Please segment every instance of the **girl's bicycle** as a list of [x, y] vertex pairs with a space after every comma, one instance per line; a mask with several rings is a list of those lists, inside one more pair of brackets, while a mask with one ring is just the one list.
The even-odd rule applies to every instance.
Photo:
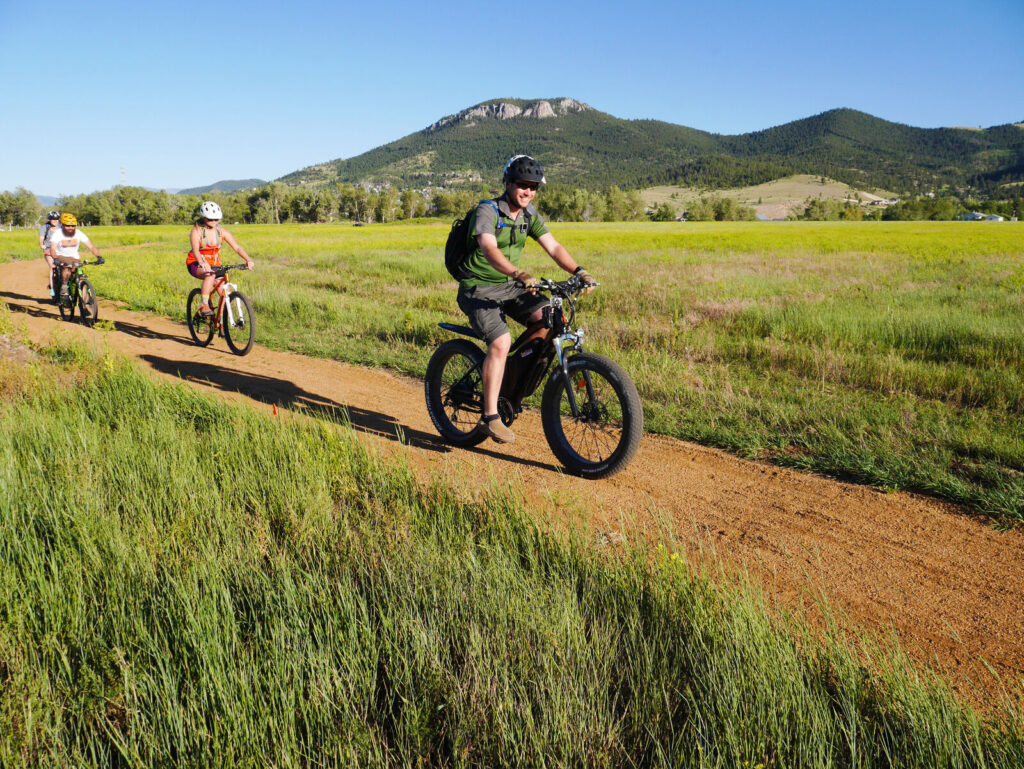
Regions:
[[55, 299], [61, 318], [66, 321], [72, 321], [77, 307], [81, 323], [92, 328], [98, 316], [98, 305], [95, 289], [84, 273], [83, 267], [90, 265], [102, 265], [106, 262], [103, 257], [97, 257], [95, 261], [64, 262], [59, 260], [54, 260], [54, 286], [60, 286], [62, 281], [61, 273], [64, 266], [72, 269], [72, 273], [67, 282], [67, 295], [58, 295]]
[[246, 264], [212, 266], [216, 279], [210, 303], [213, 315], [201, 315], [202, 293], [200, 288], [193, 289], [187, 297], [186, 316], [189, 330], [195, 344], [206, 347], [217, 332], [223, 335], [229, 348], [236, 355], [243, 356], [250, 352], [254, 342], [254, 316], [251, 302], [247, 296], [238, 290], [236, 285], [228, 281], [227, 272], [233, 269], [247, 269]]
[[[543, 327], [548, 330], [538, 337], [539, 326], [528, 327], [513, 344], [508, 355], [498, 403], [499, 417], [509, 426], [523, 409], [522, 401], [534, 393], [550, 369], [541, 400], [541, 421], [550, 449], [570, 472], [591, 479], [603, 478], [624, 469], [637, 450], [643, 431], [643, 412], [637, 389], [628, 374], [615, 361], [583, 350], [584, 329], [573, 329], [577, 300], [583, 288], [578, 276], [562, 282], [541, 281], [536, 290], [550, 294], [550, 305], [544, 309]], [[444, 440], [455, 445], [474, 446], [487, 437], [475, 429], [482, 412], [481, 366], [486, 353], [476, 344], [463, 338], [441, 343], [429, 361], [425, 378], [426, 405], [432, 421]], [[474, 338], [480, 338], [471, 328], [442, 322], [439, 327]]]

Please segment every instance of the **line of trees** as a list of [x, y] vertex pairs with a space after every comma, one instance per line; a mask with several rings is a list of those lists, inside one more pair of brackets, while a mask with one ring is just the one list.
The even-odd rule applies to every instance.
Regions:
[[1000, 215], [1007, 219], [1020, 215], [1024, 201], [1019, 197], [1000, 200], [981, 200], [951, 196], [922, 196], [903, 200], [883, 208], [874, 207], [866, 208], [855, 202], [824, 199], [811, 199], [795, 214], [798, 219], [821, 221], [856, 220], [869, 219], [891, 221], [945, 221], [952, 220], [969, 211]]
[[40, 203], [34, 194], [22, 187], [18, 187], [14, 192], [4, 191], [0, 192], [0, 225], [8, 227], [22, 227], [31, 225], [38, 221], [42, 213]]
[[213, 200], [222, 207], [225, 221], [251, 223], [322, 222], [344, 219], [360, 222], [384, 222], [433, 215], [435, 207], [448, 208], [451, 196], [434, 196], [430, 201], [421, 193], [414, 190], [400, 190], [390, 187], [374, 190], [349, 184], [320, 188], [290, 187], [280, 182], [272, 182], [257, 188], [229, 193], [212, 192], [202, 196], [173, 194], [121, 186], [108, 190], [61, 198], [56, 202], [59, 209], [72, 211], [84, 222], [96, 225], [166, 224], [191, 222], [197, 220], [199, 206], [205, 200]]
[[[480, 199], [496, 194], [482, 185], [420, 191], [389, 186], [376, 189], [346, 183], [322, 187], [303, 186], [291, 187], [276, 181], [257, 188], [229, 193], [210, 193], [203, 197], [151, 191], [140, 187], [118, 186], [108, 190], [58, 198], [55, 209], [72, 212], [86, 225], [189, 224], [197, 219], [199, 206], [205, 200], [214, 200], [222, 207], [226, 222], [262, 223], [351, 221], [363, 223], [396, 221], [425, 217], [453, 218], [464, 214]], [[683, 217], [688, 221], [739, 221], [755, 219], [754, 210], [732, 198], [713, 195], [685, 203], [663, 202], [648, 210], [637, 190], [623, 190], [615, 185], [600, 191], [550, 184], [537, 197], [536, 206], [551, 221], [672, 221]], [[875, 219], [892, 220], [951, 220], [968, 210], [1000, 215], [1008, 219], [1021, 214], [1024, 204], [1020, 196], [998, 200], [962, 199], [954, 195], [912, 197], [885, 208], [867, 208], [854, 201], [839, 201], [820, 198], [810, 199], [794, 214], [795, 218], [818, 221]], [[22, 187], [0, 193], [0, 227], [26, 227], [40, 222], [46, 210], [32, 193]]]

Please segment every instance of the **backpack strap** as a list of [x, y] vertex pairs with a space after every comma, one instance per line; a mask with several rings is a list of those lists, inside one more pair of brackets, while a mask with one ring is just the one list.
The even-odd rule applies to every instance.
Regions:
[[499, 209], [496, 202], [491, 199], [483, 199], [478, 202], [478, 205], [486, 203], [487, 204], [494, 208], [496, 215], [496, 230], [500, 230], [505, 226]]

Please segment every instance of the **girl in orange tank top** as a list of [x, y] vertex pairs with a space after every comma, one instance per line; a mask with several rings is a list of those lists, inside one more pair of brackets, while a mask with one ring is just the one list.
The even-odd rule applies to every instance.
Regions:
[[[229, 231], [220, 227], [220, 220], [202, 215], [192, 229], [190, 236], [191, 249], [186, 256], [186, 267], [190, 275], [202, 281], [202, 303], [199, 311], [205, 314], [212, 314], [209, 304], [209, 297], [214, 287], [216, 277], [211, 267], [221, 266], [220, 253], [222, 243], [227, 243], [246, 263], [248, 269], [253, 269], [255, 263], [238, 243]], [[216, 213], [220, 213], [219, 207], [215, 207]], [[209, 205], [204, 202], [203, 207]]]

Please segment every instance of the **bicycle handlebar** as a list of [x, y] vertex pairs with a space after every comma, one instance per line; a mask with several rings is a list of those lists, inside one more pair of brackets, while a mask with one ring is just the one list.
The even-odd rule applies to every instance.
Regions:
[[538, 291], [544, 291], [565, 297], [573, 296], [579, 294], [586, 288], [594, 288], [602, 284], [595, 282], [585, 286], [582, 281], [578, 276], [574, 275], [563, 281], [554, 281], [542, 278], [539, 283], [531, 288], [531, 290]]
[[239, 263], [241, 264], [215, 266], [211, 268], [216, 277], [224, 277], [230, 270], [237, 269], [245, 270], [249, 268], [246, 263]]
[[56, 266], [69, 267], [94, 266], [99, 266], [105, 264], [105, 260], [102, 256], [98, 256], [95, 261], [90, 262], [86, 260], [80, 260], [76, 262], [68, 262], [55, 258], [53, 261]]

